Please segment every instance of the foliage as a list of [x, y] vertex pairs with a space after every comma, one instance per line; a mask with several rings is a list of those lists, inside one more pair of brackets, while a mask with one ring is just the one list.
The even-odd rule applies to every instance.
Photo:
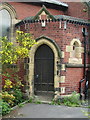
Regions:
[[76, 107], [81, 106], [81, 103], [79, 99], [79, 94], [78, 94], [75, 92], [73, 92], [71, 96], [66, 97], [56, 100], [51, 100], [53, 101], [49, 104], [54, 105], [61, 105], [61, 104], [71, 107]]
[[[19, 89], [19, 88], [24, 86], [22, 83], [22, 81], [20, 77], [18, 76], [17, 72], [13, 72], [15, 71], [15, 69], [10, 72], [12, 73], [8, 73], [7, 70], [3, 75], [2, 73], [2, 78], [5, 78], [3, 80], [4, 82], [3, 91], [11, 91], [13, 89], [14, 90], [15, 89]], [[9, 68], [9, 70], [10, 70], [10, 69]]]
[[5, 115], [11, 111], [11, 109], [10, 105], [6, 102], [2, 102], [1, 105], [2, 103], [2, 115]]
[[14, 104], [15, 96], [12, 95], [14, 94], [10, 94], [6, 91], [7, 92], [2, 92], [2, 98], [4, 102], [6, 102], [11, 106], [15, 105]]
[[80, 106], [79, 94], [78, 94], [75, 92], [73, 92], [71, 96], [67, 97], [64, 97], [63, 101], [64, 105], [66, 105], [72, 107], [76, 107]]
[[37, 98], [35, 98], [35, 95], [34, 97], [30, 97], [30, 100], [29, 98], [28, 103], [30, 103], [41, 104], [42, 102]]
[[56, 101], [53, 99], [50, 104], [51, 105], [60, 105], [58, 104], [59, 102], [58, 101], [60, 100]]
[[23, 97], [23, 93], [22, 93], [21, 89], [18, 89], [14, 90], [13, 96], [14, 95], [15, 96], [15, 100], [14, 101], [15, 105], [16, 105], [24, 101]]
[[2, 116], [2, 93], [0, 93], [0, 116]]
[[17, 107], [23, 107], [25, 105], [21, 103], [17, 105], [19, 106]]
[[9, 41], [7, 37], [6, 36], [4, 37], [0, 37], [0, 45], [1, 43], [0, 48], [1, 52], [0, 50], [0, 56], [2, 56], [2, 62], [1, 60], [2, 64], [9, 64], [16, 63], [18, 59], [24, 58], [27, 57], [30, 49], [35, 43], [36, 45], [36, 41], [33, 39], [31, 34], [29, 33], [25, 33], [22, 31], [16, 31], [16, 39], [18, 44], [16, 45], [14, 45], [14, 43]]
[[6, 79], [5, 82], [4, 89], [12, 88], [13, 86], [12, 85], [12, 81], [11, 81], [8, 79]]
[[2, 62], [1, 60], [2, 64], [7, 64], [7, 63], [11, 64], [15, 62], [17, 60], [17, 56], [15, 52], [15, 48], [12, 42], [9, 42], [6, 36], [4, 37], [0, 37], [1, 49], [3, 51], [0, 51], [0, 56], [2, 56]]
[[16, 37], [17, 41], [20, 45], [21, 46], [23, 47], [21, 48], [25, 48], [30, 49], [35, 43], [36, 45], [36, 41], [35, 41], [30, 33], [25, 33], [22, 31], [16, 31]]
[[43, 103], [39, 100], [36, 100], [35, 103], [36, 104], [40, 104]]
[[2, 81], [3, 83], [2, 92], [3, 90], [2, 95], [0, 93], [0, 97], [1, 95], [3, 99], [2, 106], [2, 111], [3, 115], [4, 115], [10, 112], [11, 109], [9, 108], [15, 105], [19, 104], [24, 101], [23, 98], [23, 94], [21, 90], [21, 89], [24, 85], [22, 84], [22, 80], [18, 75], [18, 71], [12, 68], [10, 68], [13, 63], [17, 64], [18, 60], [20, 60], [24, 58], [28, 57], [29, 52], [31, 47], [35, 44], [36, 44], [36, 41], [35, 41], [30, 33], [25, 33], [22, 31], [16, 31], [16, 43], [10, 42], [6, 36], [4, 37], [0, 37], [0, 52], [1, 60], [0, 58], [2, 65]]
[[32, 103], [34, 99], [33, 97], [29, 97], [31, 98], [27, 101], [30, 103]]

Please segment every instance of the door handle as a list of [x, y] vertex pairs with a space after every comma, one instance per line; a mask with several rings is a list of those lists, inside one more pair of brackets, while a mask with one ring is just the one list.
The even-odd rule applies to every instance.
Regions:
[[40, 76], [37, 74], [36, 77], [37, 78]]

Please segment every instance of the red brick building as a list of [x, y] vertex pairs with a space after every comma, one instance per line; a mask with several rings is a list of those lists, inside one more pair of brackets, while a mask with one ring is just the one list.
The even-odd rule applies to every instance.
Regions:
[[[50, 1], [44, 0], [37, 0], [34, 2], [13, 2], [1, 3], [0, 10], [0, 12], [4, 13], [2, 16], [2, 25], [3, 23], [4, 25], [5, 21], [4, 15], [6, 14], [7, 15], [6, 20], [7, 18], [6, 23], [7, 25], [5, 29], [9, 28], [9, 32], [7, 31], [8, 32], [1, 31], [4, 35], [8, 33], [12, 41], [14, 41], [14, 36], [15, 30], [22, 30], [22, 31], [31, 33], [36, 41], [37, 41], [37, 44], [32, 47], [30, 51], [29, 58], [29, 62], [25, 61], [27, 62], [20, 64], [20, 69], [19, 73], [26, 82], [27, 80], [27, 84], [29, 87], [28, 91], [30, 96], [35, 95], [39, 96], [50, 95], [48, 96], [54, 95], [54, 97], [71, 94], [73, 91], [80, 92], [80, 81], [87, 78], [89, 80], [88, 73], [88, 69], [90, 64], [89, 59], [89, 54], [88, 56], [90, 40], [89, 33], [89, 29], [90, 25], [89, 21], [90, 19], [88, 14], [89, 10], [87, 4], [83, 2], [84, 3], [78, 2], [70, 2], [64, 3], [59, 0], [53, 0], [55, 1], [49, 0]], [[85, 87], [85, 85], [82, 86]]]

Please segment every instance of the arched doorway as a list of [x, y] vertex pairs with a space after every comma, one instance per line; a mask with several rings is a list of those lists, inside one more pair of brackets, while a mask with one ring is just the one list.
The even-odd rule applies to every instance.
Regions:
[[[58, 94], [58, 92], [56, 92], [59, 88], [60, 77], [57, 73], [58, 69], [57, 63], [59, 62], [57, 61], [60, 61], [61, 52], [58, 46], [55, 41], [49, 38], [45, 37], [41, 37], [37, 40], [37, 44], [34, 45], [31, 49], [29, 55], [30, 60], [29, 65], [29, 74], [28, 76], [30, 88], [29, 89], [30, 97], [33, 96], [37, 96], [34, 94], [37, 94], [35, 86], [35, 82], [34, 84], [36, 78], [41, 77], [37, 75], [35, 71], [36, 71], [35, 68], [36, 70], [35, 66], [37, 65], [34, 65], [38, 62], [35, 63], [35, 59], [38, 59], [39, 57], [39, 51], [42, 53], [40, 53], [41, 55], [43, 59], [43, 54], [46, 58], [50, 58], [48, 57], [52, 58], [52, 65], [53, 63], [52, 68], [52, 73], [49, 74], [53, 74], [52, 77], [53, 79], [52, 80], [54, 84], [54, 86], [52, 83], [52, 92], [51, 97], [55, 98]], [[49, 53], [50, 51], [50, 53], [52, 57], [50, 57]], [[41, 51], [45, 51], [46, 52], [41, 52]], [[42, 92], [41, 97], [42, 95], [42, 94], [45, 92]], [[40, 61], [39, 65], [41, 63]], [[38, 69], [37, 69], [38, 71], [40, 70]], [[43, 50], [40, 49], [45, 49]], [[39, 96], [39, 91], [38, 94]], [[42, 99], [45, 100], [47, 99]], [[44, 73], [46, 73], [45, 71]], [[48, 68], [49, 70], [49, 67]], [[50, 87], [49, 88], [50, 90]], [[55, 96], [52, 96], [53, 95]]]
[[41, 47], [40, 45], [36, 51], [34, 61], [34, 94], [38, 96], [41, 96], [45, 98], [45, 96], [53, 97], [54, 93], [54, 54], [52, 50], [48, 45], [44, 44], [41, 45]]

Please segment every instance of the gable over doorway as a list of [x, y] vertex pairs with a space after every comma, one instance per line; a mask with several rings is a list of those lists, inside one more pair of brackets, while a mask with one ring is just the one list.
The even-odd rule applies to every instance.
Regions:
[[37, 39], [37, 44], [32, 47], [30, 51], [29, 58], [30, 56], [29, 71], [29, 79], [30, 89], [29, 93], [30, 91], [30, 96], [35, 96], [33, 95], [41, 96], [47, 94], [45, 95], [49, 94], [48, 95], [53, 97], [54, 99], [55, 95], [55, 91], [58, 87], [59, 89], [59, 82], [60, 76], [58, 76], [57, 71], [58, 70], [57, 65], [57, 61], [60, 61], [60, 56], [57, 44], [52, 41], [51, 40], [44, 37], [39, 38], [41, 39]]

